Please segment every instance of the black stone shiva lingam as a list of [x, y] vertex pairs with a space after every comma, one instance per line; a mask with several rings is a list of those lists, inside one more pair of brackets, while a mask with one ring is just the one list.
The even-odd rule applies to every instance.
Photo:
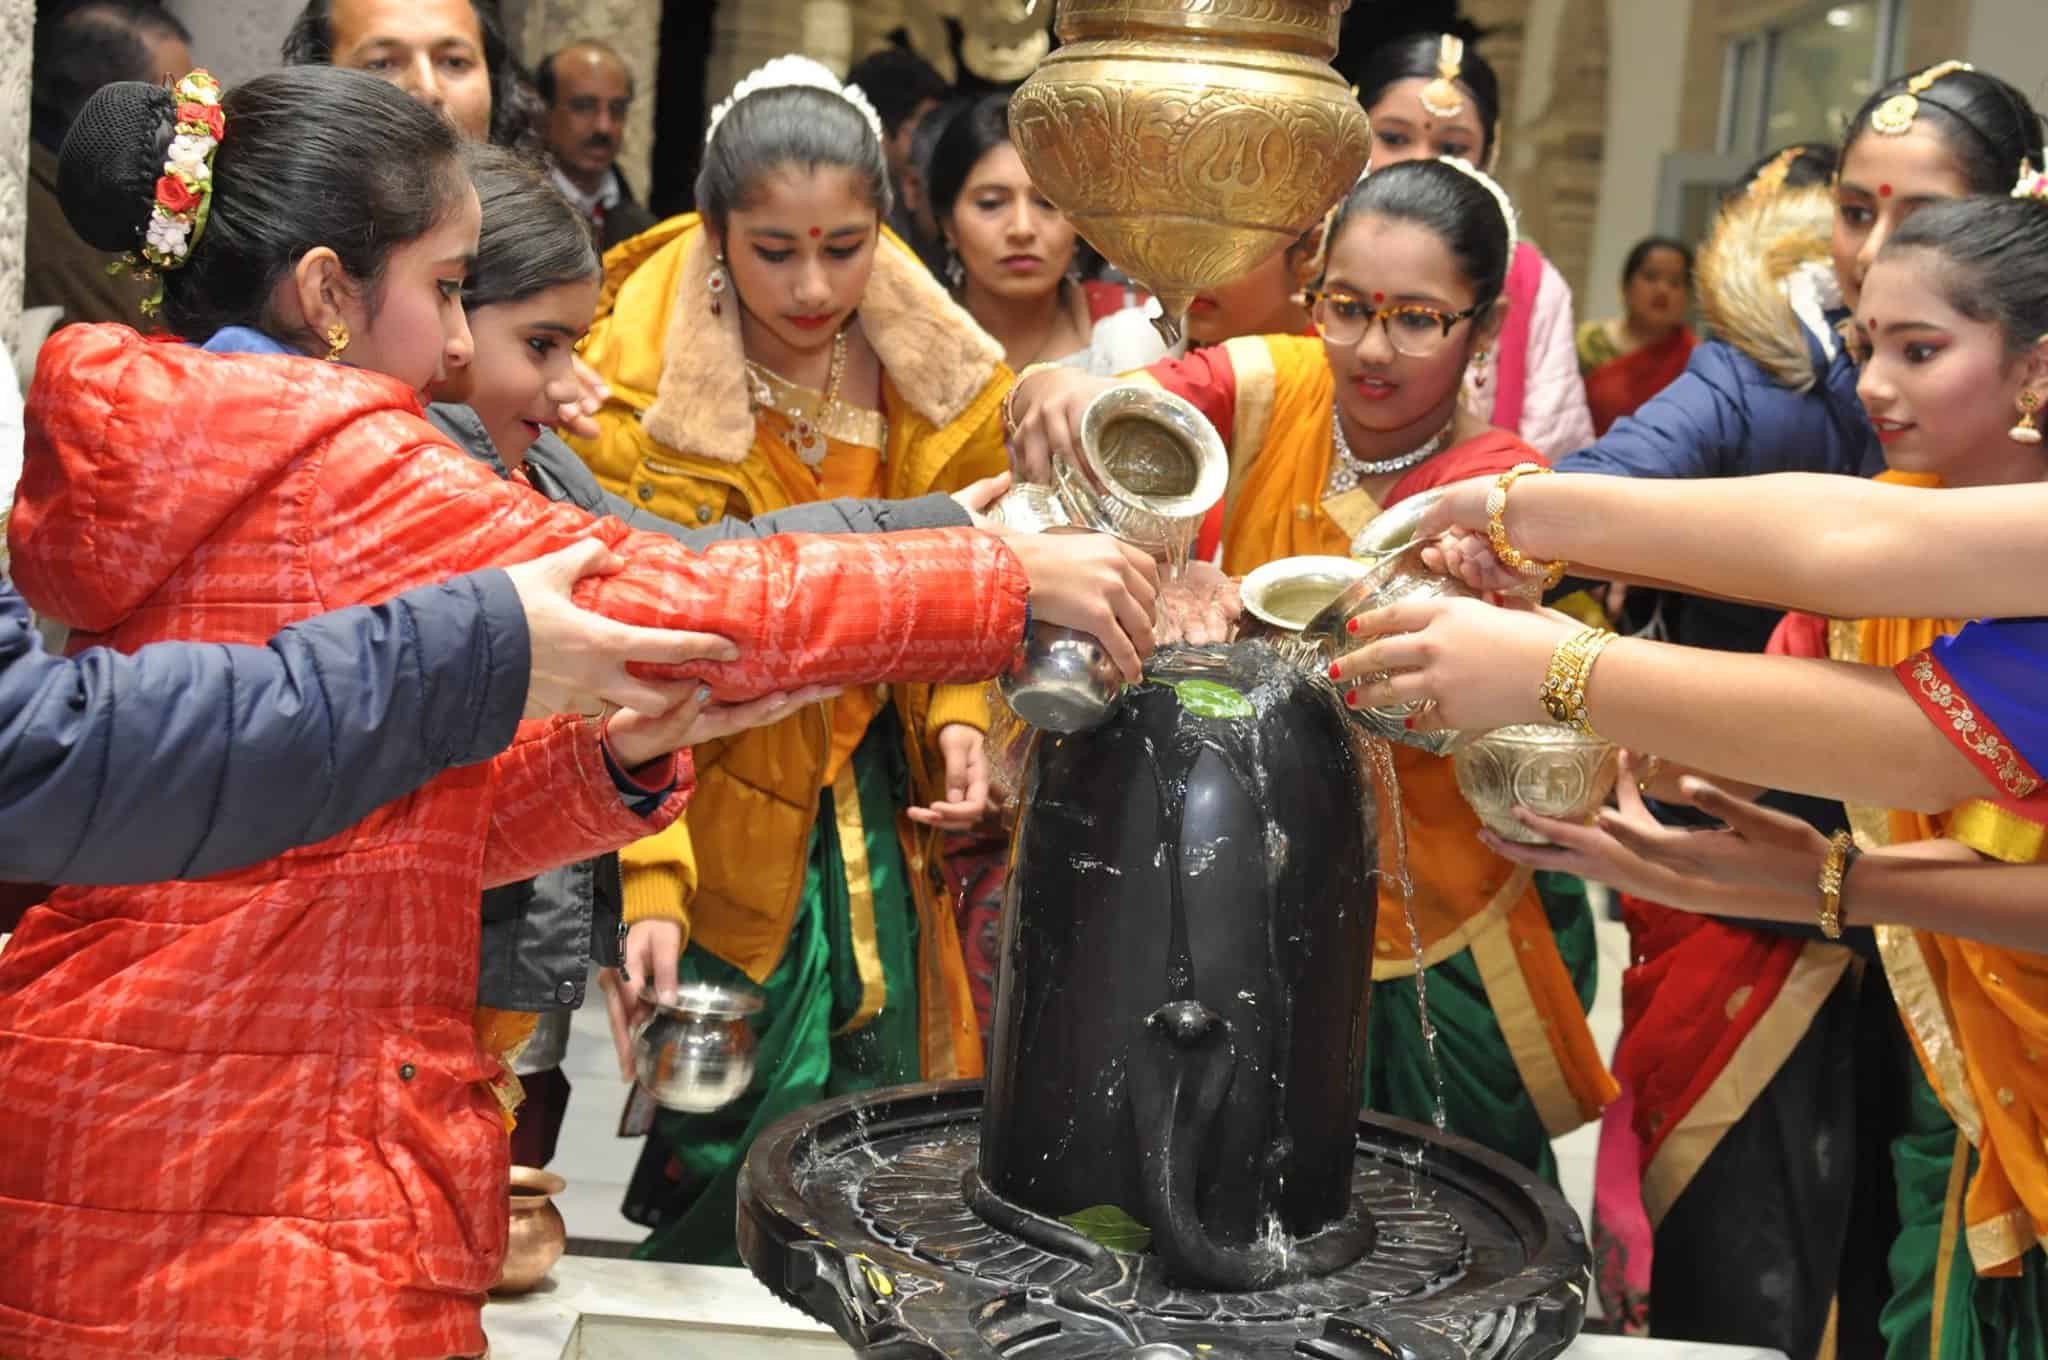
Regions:
[[779, 1122], [754, 1145], [740, 1180], [739, 1241], [746, 1262], [778, 1295], [827, 1322], [864, 1356], [889, 1357], [1384, 1360], [1539, 1360], [1564, 1349], [1582, 1322], [1589, 1259], [1581, 1226], [1557, 1192], [1502, 1157], [1424, 1127], [1360, 1115], [1379, 827], [1372, 749], [1328, 684], [1261, 644], [1163, 651], [1104, 726], [1074, 736], [1042, 736], [1032, 764], [1014, 850], [988, 1092], [971, 1083], [912, 1086], [824, 1103]]

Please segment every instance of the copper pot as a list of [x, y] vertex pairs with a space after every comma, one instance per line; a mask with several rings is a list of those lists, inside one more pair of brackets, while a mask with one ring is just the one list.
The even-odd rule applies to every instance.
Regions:
[[1310, 230], [1365, 169], [1370, 141], [1367, 116], [1332, 67], [1340, 20], [1351, 0], [1059, 0], [1054, 26], [1062, 43], [1018, 90], [1010, 103], [1011, 136], [1034, 182], [1104, 256], [1159, 299], [1164, 314], [1157, 323], [1170, 344], [1178, 339], [1186, 309], [1197, 294], [1239, 277]]
[[526, 1293], [538, 1285], [564, 1253], [567, 1239], [564, 1221], [552, 1198], [567, 1189], [563, 1178], [540, 1168], [513, 1166], [510, 1175], [510, 1206], [508, 1240], [501, 1276], [490, 1292], [503, 1295]]

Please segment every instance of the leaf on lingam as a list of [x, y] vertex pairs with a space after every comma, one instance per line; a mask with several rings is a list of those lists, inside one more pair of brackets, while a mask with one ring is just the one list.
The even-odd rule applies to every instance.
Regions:
[[1151, 1230], [1115, 1205], [1101, 1205], [1063, 1216], [1061, 1221], [1098, 1244], [1113, 1250], [1130, 1253], [1140, 1253], [1148, 1248], [1152, 1235]]
[[1175, 682], [1154, 682], [1170, 685], [1185, 708], [1199, 716], [1212, 719], [1254, 718], [1255, 710], [1249, 699], [1239, 691], [1216, 681], [1197, 679], [1188, 679]]

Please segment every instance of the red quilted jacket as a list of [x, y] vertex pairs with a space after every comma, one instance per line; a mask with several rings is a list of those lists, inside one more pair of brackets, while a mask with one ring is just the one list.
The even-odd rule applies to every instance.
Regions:
[[[480, 888], [618, 847], [674, 819], [682, 792], [648, 820], [628, 812], [606, 774], [589, 722], [532, 723], [496, 762], [451, 772], [327, 842], [206, 882], [62, 891], [28, 913], [0, 962], [0, 1357], [441, 1357], [481, 1353], [480, 1294], [494, 1279], [506, 1235], [506, 1142], [472, 1030]], [[31, 602], [94, 640], [127, 650], [166, 637], [258, 642], [290, 621], [595, 535], [629, 564], [578, 593], [587, 605], [630, 622], [718, 631], [740, 644], [741, 660], [702, 669], [718, 693], [737, 698], [806, 683], [944, 682], [994, 674], [1017, 646], [1027, 588], [1014, 557], [975, 531], [735, 541], [695, 555], [665, 537], [631, 533], [503, 481], [441, 439], [404, 386], [379, 375], [294, 357], [216, 355], [112, 326], [74, 326], [48, 341], [31, 396], [27, 466], [9, 537], [16, 579]]]

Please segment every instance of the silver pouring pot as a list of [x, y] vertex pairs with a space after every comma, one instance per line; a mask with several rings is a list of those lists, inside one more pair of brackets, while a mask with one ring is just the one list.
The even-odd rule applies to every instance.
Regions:
[[[1003, 527], [1026, 532], [1104, 531], [1165, 561], [1183, 557], [1209, 510], [1222, 498], [1228, 479], [1228, 455], [1212, 424], [1191, 403], [1151, 384], [1125, 383], [1101, 392], [1083, 412], [1078, 459], [1055, 458], [1053, 485], [1018, 484], [991, 509], [988, 517]], [[1034, 726], [1060, 733], [1084, 732], [1105, 722], [1121, 697], [1125, 683], [1099, 640], [1084, 632], [1037, 622], [1012, 668], [998, 682], [1004, 698], [1021, 719]]]
[[[1415, 537], [1423, 517], [1442, 493], [1431, 491], [1410, 498], [1367, 523], [1350, 545], [1353, 557], [1367, 561], [1369, 569], [1312, 619], [1302, 631], [1303, 640], [1313, 644], [1322, 666], [1353, 648], [1348, 625], [1353, 618], [1399, 602], [1442, 597], [1474, 597], [1475, 593], [1456, 580], [1430, 571], [1419, 560], [1424, 541]], [[1448, 754], [1462, 739], [1462, 734], [1451, 730], [1419, 732], [1406, 728], [1404, 720], [1420, 711], [1420, 705], [1405, 703], [1349, 710], [1356, 720], [1376, 735], [1440, 755]], [[1383, 675], [1360, 676], [1358, 684], [1382, 680]]]
[[759, 993], [701, 983], [682, 986], [673, 1005], [655, 1004], [655, 1013], [636, 1033], [633, 1046], [637, 1082], [658, 1104], [670, 1110], [699, 1113], [717, 1110], [739, 1098], [748, 1088], [755, 1072], [757, 1043], [748, 1019], [763, 1007]]

